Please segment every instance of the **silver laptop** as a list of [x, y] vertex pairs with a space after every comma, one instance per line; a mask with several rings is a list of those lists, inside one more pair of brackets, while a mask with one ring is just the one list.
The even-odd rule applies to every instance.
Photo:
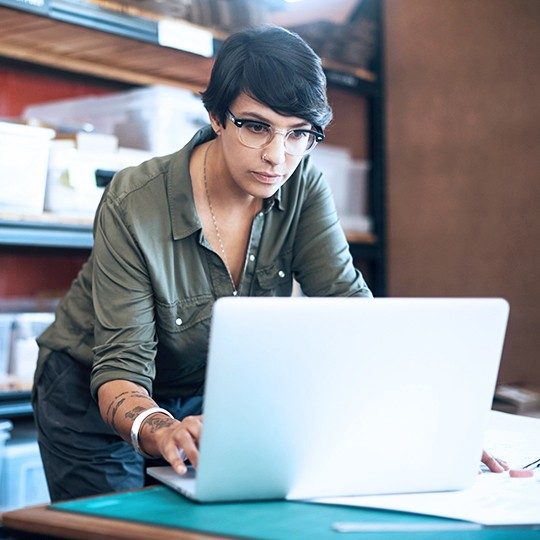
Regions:
[[198, 502], [264, 499], [307, 499], [316, 497], [455, 490], [471, 485], [478, 471], [484, 427], [491, 406], [510, 307], [503, 299], [412, 299], [304, 298], [231, 298], [219, 299], [214, 306], [210, 340], [199, 467], [185, 476], [179, 476], [169, 467], [148, 468], [149, 474]]

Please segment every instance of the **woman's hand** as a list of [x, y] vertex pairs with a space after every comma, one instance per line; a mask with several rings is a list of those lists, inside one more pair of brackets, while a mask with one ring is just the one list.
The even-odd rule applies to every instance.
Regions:
[[139, 435], [139, 440], [142, 448], [147, 452], [153, 455], [160, 454], [173, 468], [179, 474], [184, 474], [187, 470], [183, 460], [187, 457], [193, 466], [197, 467], [199, 453], [198, 449], [202, 426], [202, 415], [196, 416], [188, 416], [181, 421], [172, 419], [162, 414], [157, 413], [151, 416], [144, 422]]
[[482, 457], [481, 460], [489, 469], [492, 472], [498, 473], [503, 472], [509, 469], [508, 464], [504, 460], [494, 457], [484, 450], [482, 453]]
[[[187, 457], [195, 468], [198, 463], [198, 448], [202, 425], [202, 416], [189, 416], [181, 421], [171, 418], [167, 415], [156, 411], [145, 419], [139, 429], [139, 446], [147, 454], [158, 457], [162, 457], [169, 462], [177, 473], [184, 474], [187, 470], [183, 460]], [[98, 390], [98, 402], [102, 418], [127, 442], [131, 442], [130, 432], [133, 423], [137, 416], [149, 408], [158, 407], [157, 403], [150, 397], [146, 389], [132, 382], [121, 380], [115, 380], [104, 383]]]

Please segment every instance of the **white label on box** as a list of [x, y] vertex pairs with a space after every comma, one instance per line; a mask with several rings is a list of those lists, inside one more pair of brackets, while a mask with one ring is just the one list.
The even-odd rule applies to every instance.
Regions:
[[213, 36], [211, 32], [195, 27], [188, 23], [182, 21], [169, 19], [163, 19], [158, 22], [158, 41], [160, 45], [185, 51], [207, 57], [213, 57]]

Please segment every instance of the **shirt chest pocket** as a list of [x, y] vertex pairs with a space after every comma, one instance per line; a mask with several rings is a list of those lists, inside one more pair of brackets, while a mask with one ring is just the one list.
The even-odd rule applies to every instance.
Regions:
[[201, 322], [211, 318], [212, 310], [214, 299], [211, 295], [202, 296], [181, 300], [171, 304], [167, 304], [156, 301], [156, 321], [158, 333], [164, 332], [170, 334], [177, 334], [186, 331]]
[[290, 296], [292, 290], [291, 253], [279, 256], [281, 257], [273, 263], [260, 268], [256, 272], [255, 288], [254, 293], [258, 296]]

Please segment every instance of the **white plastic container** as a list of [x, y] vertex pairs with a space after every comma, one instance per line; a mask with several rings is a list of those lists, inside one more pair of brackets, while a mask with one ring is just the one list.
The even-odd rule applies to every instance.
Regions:
[[76, 147], [74, 141], [56, 140], [52, 142], [47, 180], [44, 209], [52, 213], [93, 217], [100, 200], [103, 194], [104, 188], [96, 185], [95, 173], [96, 169], [118, 171], [127, 167], [138, 165], [151, 157], [151, 153], [140, 150], [120, 148], [115, 151], [82, 150]]
[[312, 158], [314, 163], [323, 174], [331, 189], [338, 213], [340, 216], [347, 206], [349, 177], [349, 166], [351, 159], [349, 151], [342, 147], [323, 144], [315, 147], [312, 153]]
[[349, 163], [349, 171], [347, 191], [347, 200], [345, 205], [341, 212], [340, 217], [344, 229], [348, 231], [363, 232], [370, 232], [372, 229], [372, 221], [369, 215], [368, 192], [368, 180], [370, 167], [368, 161], [358, 161], [354, 160]]
[[353, 160], [348, 150], [342, 147], [324, 144], [316, 147], [313, 151], [313, 162], [320, 169], [328, 183], [332, 192], [338, 215], [345, 230], [359, 232], [369, 232], [371, 228], [371, 220], [369, 216], [368, 201], [368, 182], [369, 162]]
[[31, 387], [37, 359], [38, 355], [38, 346], [35, 339], [54, 321], [54, 313], [25, 313], [14, 315], [13, 334], [9, 373], [15, 377], [20, 387], [30, 389]]
[[50, 500], [42, 463], [37, 442], [33, 440], [21, 440], [11, 439], [4, 447], [4, 465], [1, 472], [0, 481], [0, 511], [5, 511], [30, 505], [48, 503]]
[[6, 122], [0, 122], [0, 211], [24, 213], [42, 213], [43, 211], [49, 152], [50, 141], [55, 135], [54, 130], [23, 125]]
[[200, 99], [190, 91], [178, 88], [157, 85], [145, 88], [96, 97], [88, 97], [57, 101], [33, 105], [26, 108], [22, 116], [27, 120], [36, 119], [55, 127], [91, 124], [95, 132], [117, 135], [121, 147], [142, 149], [150, 152], [154, 155], [162, 155], [174, 152], [182, 147], [203, 124], [208, 123], [208, 115]]
[[14, 316], [11, 314], [0, 313], [0, 378], [8, 372], [11, 343], [11, 335]]
[[2, 472], [5, 460], [4, 458], [6, 441], [10, 438], [10, 432], [12, 428], [12, 423], [8, 420], [0, 420], [0, 480], [2, 477]]

